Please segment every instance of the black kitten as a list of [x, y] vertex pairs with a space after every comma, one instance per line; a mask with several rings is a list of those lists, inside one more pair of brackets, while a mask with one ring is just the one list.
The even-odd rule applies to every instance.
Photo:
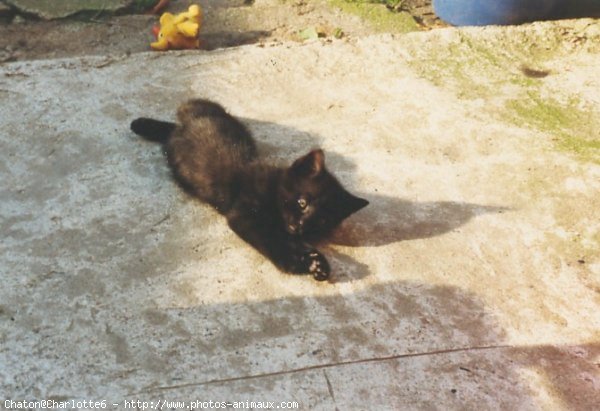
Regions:
[[146, 139], [164, 144], [169, 164], [176, 179], [188, 193], [208, 203], [225, 216], [231, 229], [273, 262], [280, 269], [293, 273], [311, 273], [317, 281], [329, 278], [330, 267], [324, 256], [308, 243], [323, 238], [346, 218], [367, 205], [368, 201], [351, 195], [325, 168], [323, 150], [314, 150], [298, 159], [287, 169], [264, 164], [258, 160], [255, 142], [247, 128], [218, 104], [207, 100], [197, 99], [188, 101], [179, 107], [177, 114], [179, 124], [139, 117], [131, 123], [131, 129]]

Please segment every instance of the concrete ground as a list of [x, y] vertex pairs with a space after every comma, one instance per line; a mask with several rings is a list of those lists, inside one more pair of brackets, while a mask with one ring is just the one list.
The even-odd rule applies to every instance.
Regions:
[[[159, 400], [228, 402], [249, 401], [297, 402], [300, 409], [321, 410], [427, 409], [593, 410], [600, 399], [600, 76], [600, 21], [584, 19], [505, 28], [445, 29], [404, 35], [247, 46], [208, 52], [144, 53], [6, 63], [0, 67], [0, 206], [2, 241], [0, 245], [0, 397], [4, 399], [107, 400], [109, 408], [138, 400], [137, 407], [181, 408]], [[284, 275], [229, 231], [224, 220], [211, 209], [187, 197], [171, 180], [160, 147], [140, 140], [128, 130], [129, 121], [141, 115], [170, 119], [179, 102], [194, 95], [218, 100], [252, 129], [265, 156], [284, 164], [313, 147], [324, 147], [329, 168], [354, 192], [371, 200], [371, 205], [345, 222], [324, 251], [334, 266], [333, 281], [318, 284], [309, 277]]]

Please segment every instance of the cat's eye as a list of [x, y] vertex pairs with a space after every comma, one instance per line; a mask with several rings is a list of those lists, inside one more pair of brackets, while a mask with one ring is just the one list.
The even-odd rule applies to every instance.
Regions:
[[306, 199], [302, 198], [299, 198], [297, 201], [298, 206], [303, 210], [307, 207], [308, 203], [307, 203]]

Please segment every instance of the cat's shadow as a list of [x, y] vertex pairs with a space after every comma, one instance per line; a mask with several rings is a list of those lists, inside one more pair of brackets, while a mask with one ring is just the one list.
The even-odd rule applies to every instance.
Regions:
[[[327, 241], [323, 243], [325, 252], [333, 261], [334, 265], [342, 265], [343, 275], [333, 275], [333, 281], [338, 282], [359, 280], [369, 275], [370, 271], [368, 266], [343, 253], [338, 246], [355, 247], [378, 247], [398, 242], [435, 237], [456, 230], [476, 217], [492, 213], [502, 213], [510, 209], [506, 207], [455, 201], [437, 201], [419, 202], [377, 193], [363, 193], [352, 190], [352, 181], [356, 166], [351, 160], [335, 152], [325, 150], [327, 167], [332, 173], [338, 176], [342, 175], [347, 178], [340, 178], [341, 182], [348, 187], [353, 194], [368, 200], [370, 204], [343, 222]], [[248, 125], [257, 140], [260, 155], [277, 163], [288, 164], [292, 161], [312, 148], [321, 147], [324, 137], [278, 124], [243, 118], [244, 123]]]
[[509, 210], [505, 207], [483, 205], [461, 202], [443, 201], [417, 202], [381, 195], [356, 194], [370, 201], [369, 206], [354, 215], [343, 223], [333, 234], [328, 241], [332, 244], [355, 247], [362, 246], [381, 246], [401, 241], [421, 239], [437, 236], [453, 231], [478, 216], [491, 213], [502, 213]]
[[370, 201], [369, 205], [343, 222], [332, 234], [325, 244], [325, 253], [333, 259], [337, 266], [343, 267], [332, 275], [332, 282], [345, 282], [359, 280], [366, 277], [371, 273], [368, 266], [343, 253], [338, 246], [351, 247], [378, 247], [402, 241], [422, 239], [438, 236], [457, 230], [474, 218], [492, 213], [502, 213], [510, 209], [505, 207], [483, 205], [468, 203], [447, 201], [415, 202], [382, 195], [367, 195], [359, 192], [355, 194]]

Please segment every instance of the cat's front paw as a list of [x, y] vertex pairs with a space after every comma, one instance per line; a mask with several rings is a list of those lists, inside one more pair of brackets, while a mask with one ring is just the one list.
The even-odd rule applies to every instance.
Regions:
[[329, 264], [325, 257], [316, 250], [310, 250], [305, 253], [302, 258], [304, 263], [307, 268], [308, 272], [312, 274], [314, 279], [318, 281], [324, 281], [328, 279], [331, 271]]

